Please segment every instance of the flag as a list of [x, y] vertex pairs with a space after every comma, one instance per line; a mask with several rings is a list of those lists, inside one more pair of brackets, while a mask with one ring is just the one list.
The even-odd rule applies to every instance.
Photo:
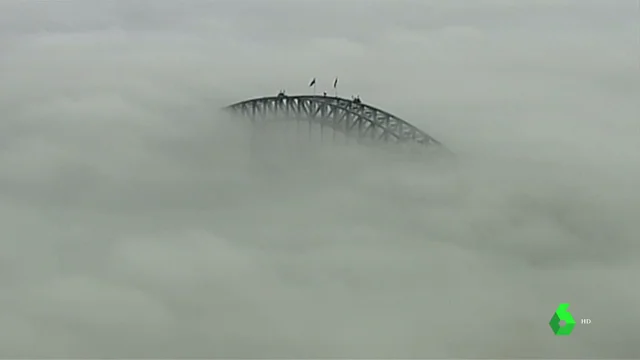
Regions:
[[335, 88], [337, 88], [338, 80], [337, 76], [334, 81], [333, 86]]
[[309, 84], [309, 87], [311, 87], [315, 85], [316, 83], [316, 78], [313, 78]]

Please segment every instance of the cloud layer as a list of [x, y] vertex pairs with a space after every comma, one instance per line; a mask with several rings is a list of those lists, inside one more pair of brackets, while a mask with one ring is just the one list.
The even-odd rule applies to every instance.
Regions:
[[[24, 2], [11, 0], [0, 3], [0, 357], [77, 357], [354, 358], [494, 357], [607, 358], [640, 356], [636, 327], [640, 317], [637, 283], [640, 228], [640, 148], [638, 144], [640, 80], [635, 1], [322, 1], [229, 2], [113, 1]], [[260, 137], [218, 113], [218, 108], [232, 102], [285, 89], [290, 93], [307, 92], [310, 77], [319, 78], [319, 91], [329, 89], [334, 76], [340, 76], [340, 95], [355, 94], [418, 125], [459, 154], [454, 164], [357, 146], [328, 146], [301, 141], [290, 128]], [[575, 318], [592, 318], [567, 338], [555, 338], [546, 324], [559, 302], [571, 302]]]

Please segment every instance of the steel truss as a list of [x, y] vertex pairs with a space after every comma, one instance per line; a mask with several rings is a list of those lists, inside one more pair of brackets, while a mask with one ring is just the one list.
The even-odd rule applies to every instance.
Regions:
[[338, 97], [306, 95], [289, 96], [281, 94], [277, 96], [249, 99], [228, 106], [224, 108], [234, 114], [243, 116], [258, 124], [275, 119], [294, 119], [298, 124], [305, 121], [309, 122], [309, 132], [313, 131], [311, 124], [319, 124], [322, 134], [322, 128], [326, 127], [332, 129], [334, 136], [336, 132], [342, 133], [348, 137], [365, 138], [386, 142], [406, 143], [411, 142], [427, 146], [434, 145], [443, 145], [423, 131], [403, 120], [383, 110], [361, 102]]

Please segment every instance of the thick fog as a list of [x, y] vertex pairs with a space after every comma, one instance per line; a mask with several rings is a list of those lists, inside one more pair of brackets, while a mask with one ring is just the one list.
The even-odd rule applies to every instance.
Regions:
[[[640, 81], [637, 4], [634, 0], [258, 1], [31, 1], [3, 0], [0, 9], [0, 357], [185, 358], [362, 358], [491, 357], [612, 358], [640, 356], [640, 289]], [[340, 96], [360, 95], [363, 101], [390, 111], [428, 132], [457, 154], [454, 160], [350, 144], [320, 144], [288, 128], [261, 134], [218, 112], [221, 107], [240, 100], [278, 93], [310, 93], [309, 80], [317, 76], [318, 90], [333, 93], [332, 80], [337, 75]], [[577, 325], [570, 337], [555, 337], [547, 323], [560, 302], [569, 302], [575, 319], [591, 318], [591, 325]]]

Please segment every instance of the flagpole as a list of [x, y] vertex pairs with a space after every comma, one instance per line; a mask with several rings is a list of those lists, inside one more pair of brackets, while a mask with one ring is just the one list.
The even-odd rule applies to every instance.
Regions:
[[336, 77], [334, 81], [334, 94], [337, 99], [338, 96], [338, 92], [337, 88], [338, 82], [338, 77]]
[[316, 93], [316, 78], [314, 77], [311, 81], [308, 86], [311, 87], [313, 87], [313, 94], [315, 97]]

